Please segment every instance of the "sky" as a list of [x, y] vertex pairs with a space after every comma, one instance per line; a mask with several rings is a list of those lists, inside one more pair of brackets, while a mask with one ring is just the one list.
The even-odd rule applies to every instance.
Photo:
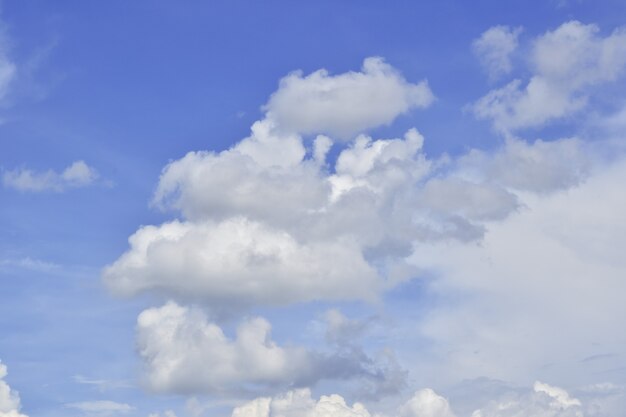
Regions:
[[1, 0], [0, 5], [0, 417], [623, 417], [626, 406], [626, 259], [626, 187], [626, 3], [620, 0], [332, 1], [87, 1]]

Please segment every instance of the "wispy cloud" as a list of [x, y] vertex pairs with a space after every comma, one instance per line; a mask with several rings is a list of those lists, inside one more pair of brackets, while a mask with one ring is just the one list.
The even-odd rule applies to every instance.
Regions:
[[79, 188], [88, 186], [94, 184], [99, 177], [98, 172], [83, 161], [75, 161], [61, 172], [57, 172], [53, 170], [38, 172], [25, 168], [19, 168], [12, 170], [3, 172], [2, 179], [3, 185], [8, 188], [12, 188], [24, 192], [42, 192], [47, 191], [62, 192], [72, 188]]

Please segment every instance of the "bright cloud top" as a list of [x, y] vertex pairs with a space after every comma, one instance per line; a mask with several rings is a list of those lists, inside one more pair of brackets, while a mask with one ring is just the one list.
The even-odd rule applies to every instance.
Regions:
[[[564, 389], [536, 381], [532, 389], [523, 388], [498, 394], [471, 413], [471, 417], [578, 417], [593, 416], [597, 410], [593, 405], [587, 405], [572, 397]], [[328, 417], [369, 417], [373, 416], [386, 417], [388, 414], [372, 413], [362, 404], [357, 402], [350, 406], [341, 395], [322, 395], [319, 400], [313, 399], [309, 389], [293, 390], [274, 397], [261, 397], [235, 408], [230, 417]], [[431, 389], [426, 388], [417, 391], [404, 403], [396, 407], [396, 411], [388, 416], [409, 417], [456, 417], [448, 400]]]
[[[335, 394], [327, 396], [323, 396], [317, 401], [311, 397], [311, 392], [307, 388], [288, 392], [280, 396], [258, 398], [234, 409], [231, 417], [325, 417], [329, 416], [338, 417], [371, 417], [372, 415], [363, 404], [357, 402], [350, 407], [342, 396]], [[412, 398], [399, 409], [398, 415], [402, 417], [455, 417], [446, 399], [438, 395], [430, 389], [425, 389], [416, 392]]]
[[365, 59], [361, 72], [350, 72], [332, 76], [325, 70], [319, 70], [305, 77], [299, 72], [295, 72], [283, 78], [278, 89], [270, 98], [264, 108], [268, 113], [268, 117], [276, 121], [279, 126], [285, 130], [303, 134], [322, 133], [345, 139], [371, 128], [390, 123], [398, 116], [414, 108], [426, 108], [433, 102], [434, 96], [425, 80], [415, 85], [407, 82], [400, 73], [381, 58], [374, 57]]
[[21, 407], [19, 394], [10, 388], [10, 387], [4, 380], [7, 375], [7, 368], [4, 364], [0, 363], [0, 417], [28, 417], [20, 412]]
[[66, 168], [61, 173], [51, 170], [43, 172], [38, 172], [24, 168], [20, 168], [13, 170], [4, 172], [2, 176], [2, 180], [5, 187], [11, 188], [25, 192], [40, 192], [47, 191], [62, 192], [71, 188], [77, 188], [89, 186], [97, 180], [98, 174], [93, 168], [89, 166], [83, 161], [76, 161]]
[[492, 90], [473, 105], [473, 110], [478, 118], [491, 120], [496, 129], [503, 132], [509, 132], [523, 128], [540, 126], [551, 120], [567, 117], [583, 109], [588, 103], [591, 87], [616, 80], [623, 72], [626, 62], [626, 29], [619, 28], [609, 35], [604, 37], [600, 34], [597, 26], [583, 24], [577, 21], [570, 21], [536, 38], [532, 44], [528, 58], [532, 76], [526, 84], [519, 79], [515, 79], [502, 88]]

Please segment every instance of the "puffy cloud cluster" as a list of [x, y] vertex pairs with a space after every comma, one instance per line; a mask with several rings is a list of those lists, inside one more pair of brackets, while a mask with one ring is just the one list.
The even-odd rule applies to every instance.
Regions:
[[10, 386], [3, 380], [7, 375], [7, 368], [5, 364], [0, 363], [0, 417], [28, 417], [20, 412], [21, 407], [19, 394], [10, 388]]
[[[317, 137], [309, 158], [302, 142], [293, 136], [283, 140], [295, 150], [282, 155], [258, 150], [278, 146], [282, 139], [271, 137], [264, 120], [253, 127], [253, 135], [222, 153], [193, 152], [167, 166], [164, 170], [155, 194], [155, 204], [180, 211], [187, 220], [142, 227], [129, 240], [131, 249], [103, 272], [104, 280], [114, 292], [127, 296], [148, 290], [205, 301], [215, 308], [225, 306], [283, 305], [316, 300], [374, 299], [381, 292], [415, 275], [416, 271], [404, 262], [416, 243], [451, 239], [466, 242], [481, 238], [487, 223], [502, 220], [520, 207], [516, 193], [530, 191], [544, 193], [573, 186], [586, 178], [592, 158], [577, 139], [529, 143], [512, 139], [495, 152], [473, 151], [453, 161], [427, 159], [422, 150], [423, 138], [416, 130], [409, 130], [404, 138], [374, 140], [362, 134], [339, 153], [331, 171], [320, 148], [325, 148], [326, 137]], [[269, 156], [280, 159], [280, 164], [267, 160]]]
[[[281, 121], [271, 103], [292, 87], [302, 103], [342, 100], [344, 89], [333, 90], [338, 82], [359, 90], [373, 69], [354, 75], [295, 77], [292, 85], [284, 82], [270, 101], [266, 117], [252, 125], [251, 135], [223, 152], [194, 151], [164, 167], [152, 204], [179, 213], [180, 219], [141, 228], [129, 238], [130, 249], [103, 271], [103, 279], [113, 292], [128, 296], [149, 292], [198, 303], [212, 313], [315, 301], [372, 300], [422, 271], [438, 277], [433, 289], [471, 296], [451, 309], [434, 309], [420, 321], [419, 333], [429, 340], [431, 365], [453, 364], [431, 372], [445, 378], [447, 372], [475, 378], [474, 372], [513, 375], [520, 369], [537, 369], [545, 358], [516, 332], [520, 324], [537, 331], [539, 341], [547, 327], [530, 325], [535, 321], [557, 325], [566, 317], [557, 310], [549, 321], [539, 312], [525, 323], [526, 308], [515, 309], [520, 295], [542, 305], [544, 293], [524, 283], [547, 282], [548, 291], [569, 288], [552, 273], [581, 273], [586, 267], [575, 261], [536, 263], [525, 254], [563, 259], [563, 250], [544, 245], [545, 233], [554, 224], [540, 221], [551, 201], [576, 197], [596, 173], [594, 152], [578, 139], [527, 142], [511, 138], [495, 151], [472, 150], [458, 157], [428, 158], [423, 151], [423, 137], [413, 128], [400, 138], [374, 139], [361, 133], [342, 146], [324, 134], [334, 129], [323, 111], [304, 126]], [[141, 313], [136, 334], [148, 385], [157, 391], [223, 394], [265, 392], [270, 386], [284, 388], [309, 386], [323, 379], [363, 379], [372, 398], [396, 391], [406, 383], [406, 373], [390, 354], [382, 366], [350, 340], [364, 331], [360, 323], [329, 312], [327, 342], [337, 350], [329, 354], [300, 347], [280, 346], [270, 338], [270, 324], [261, 318], [244, 320], [233, 338], [198, 310], [171, 303]], [[451, 410], [433, 393], [425, 391], [403, 413], [424, 413], [428, 403], [433, 416], [451, 417]], [[516, 367], [514, 362], [495, 367], [499, 352], [513, 352], [523, 347], [531, 368]], [[312, 82], [328, 83], [329, 96], [299, 85]], [[530, 250], [520, 254], [519, 241], [529, 237]], [[492, 335], [501, 334], [505, 347], [494, 342]], [[594, 290], [584, 276], [580, 281], [582, 288]], [[366, 62], [366, 67], [386, 65], [376, 60]], [[488, 313], [500, 309], [505, 313], [493, 319]], [[398, 77], [397, 72], [386, 69], [382, 73]], [[366, 129], [348, 117], [355, 129]], [[562, 207], [552, 212], [564, 219]], [[448, 346], [469, 346], [467, 351]], [[580, 342], [580, 335], [572, 334], [574, 342]], [[608, 305], [620, 311], [613, 299]], [[466, 244], [484, 239], [479, 246]], [[604, 324], [599, 316], [592, 324]], [[495, 306], [489, 312], [480, 306]], [[511, 286], [519, 290], [512, 297]]]
[[[261, 397], [235, 408], [230, 417], [369, 417], [373, 415], [379, 417], [391, 416], [406, 417], [454, 417], [461, 414], [453, 412], [453, 407], [448, 400], [431, 389], [426, 388], [417, 391], [404, 403], [385, 412], [371, 412], [362, 404], [357, 402], [350, 407], [342, 396], [334, 394], [327, 396], [323, 395], [317, 400], [312, 398], [310, 390], [306, 389], [293, 390], [274, 397]], [[537, 381], [530, 389], [526, 387], [508, 388], [492, 393], [493, 397], [471, 402], [481, 404], [465, 415], [475, 417], [587, 417], [615, 415], [605, 409], [598, 408], [596, 404], [588, 404], [573, 397], [564, 389]]]
[[539, 382], [535, 382], [532, 392], [522, 395], [512, 395], [505, 399], [491, 401], [490, 403], [483, 408], [472, 413], [472, 417], [514, 417], [518, 416], [547, 417], [584, 417], [585, 415], [581, 402], [577, 399], [573, 398], [563, 389]]
[[66, 168], [61, 173], [51, 170], [40, 172], [36, 172], [29, 169], [21, 168], [4, 172], [2, 176], [3, 186], [26, 192], [37, 192], [48, 191], [61, 192], [71, 188], [75, 188], [84, 187], [93, 184], [98, 177], [97, 172], [83, 161], [76, 161]]
[[[325, 417], [329, 416], [338, 417], [371, 417], [372, 415], [363, 404], [357, 402], [350, 407], [342, 396], [335, 394], [327, 396], [322, 396], [317, 401], [311, 397], [311, 392], [307, 388], [288, 392], [282, 395], [271, 398], [267, 397], [258, 398], [234, 409], [231, 417]], [[424, 389], [416, 392], [412, 398], [398, 410], [398, 415], [402, 417], [454, 417], [447, 400], [430, 389]]]
[[[495, 128], [503, 132], [510, 132], [522, 128], [540, 126], [549, 121], [571, 115], [585, 107], [588, 101], [590, 87], [615, 80], [622, 74], [626, 63], [626, 29], [620, 27], [606, 37], [602, 37], [597, 26], [583, 24], [577, 21], [570, 21], [535, 39], [528, 58], [533, 75], [526, 84], [519, 79], [515, 79], [503, 87], [491, 91], [473, 105], [473, 110], [477, 117], [491, 120]], [[502, 30], [494, 28], [495, 33]]]
[[325, 353], [294, 346], [280, 347], [271, 337], [271, 325], [263, 318], [248, 318], [239, 325], [233, 338], [227, 337], [218, 325], [209, 321], [201, 309], [184, 307], [171, 302], [161, 307], [145, 310], [139, 315], [137, 327], [137, 347], [145, 365], [146, 382], [150, 388], [158, 392], [233, 394], [247, 394], [267, 391], [271, 388], [311, 385], [322, 379], [343, 379], [360, 378], [373, 385], [373, 394], [386, 390], [396, 390], [403, 387], [405, 374], [399, 381], [396, 368], [370, 358], [361, 351], [354, 350]]
[[416, 107], [428, 107], [435, 99], [426, 81], [415, 84], [408, 83], [398, 71], [378, 57], [371, 57], [364, 61], [361, 72], [350, 72], [332, 76], [325, 70], [319, 70], [305, 77], [299, 72], [291, 73], [280, 81], [279, 89], [270, 97], [269, 101], [264, 107], [271, 119], [275, 120], [282, 129], [303, 134], [324, 133], [340, 138], [349, 139], [355, 134], [371, 128], [390, 123], [398, 116]]

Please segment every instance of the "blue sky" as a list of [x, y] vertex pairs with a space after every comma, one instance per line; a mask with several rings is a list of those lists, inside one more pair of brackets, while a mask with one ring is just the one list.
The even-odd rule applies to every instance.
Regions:
[[357, 2], [217, 1], [56, 2], [3, 0], [0, 11], [0, 416], [215, 416], [262, 417], [324, 414], [365, 417], [366, 413], [405, 417], [617, 416], [626, 404], [626, 340], [619, 326], [624, 317], [624, 224], [626, 165], [626, 3], [617, 0]]

